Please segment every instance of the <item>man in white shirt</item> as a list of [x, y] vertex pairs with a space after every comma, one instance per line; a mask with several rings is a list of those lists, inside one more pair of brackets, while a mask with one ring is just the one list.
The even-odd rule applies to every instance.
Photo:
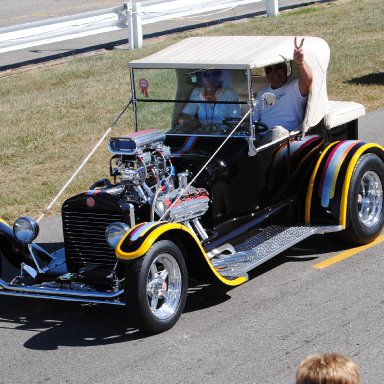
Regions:
[[[295, 36], [294, 47], [293, 61], [298, 68], [299, 75], [298, 79], [289, 80], [287, 74], [287, 63], [280, 63], [265, 67], [265, 74], [271, 85], [260, 90], [257, 96], [257, 109], [254, 114], [255, 124], [259, 121], [265, 124], [269, 127], [268, 131], [260, 133], [258, 139], [263, 144], [288, 135], [288, 132], [297, 129], [303, 121], [307, 99], [312, 83], [312, 72], [305, 62], [303, 49], [304, 37], [299, 45]], [[275, 102], [270, 105], [263, 103], [262, 96], [267, 92], [275, 94]]]

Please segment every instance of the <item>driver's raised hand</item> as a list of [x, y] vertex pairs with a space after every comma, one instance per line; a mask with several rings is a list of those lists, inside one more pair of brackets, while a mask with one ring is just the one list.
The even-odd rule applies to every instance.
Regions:
[[301, 37], [300, 43], [298, 38], [296, 36], [294, 39], [294, 45], [293, 60], [299, 70], [299, 86], [300, 92], [302, 96], [307, 96], [309, 92], [310, 88], [312, 84], [312, 73], [310, 67], [305, 63], [304, 56], [304, 52], [303, 47], [305, 39]]
[[304, 65], [304, 58], [303, 45], [305, 40], [306, 39], [302, 38], [299, 44], [298, 41], [297, 37], [295, 37], [294, 40], [294, 48], [293, 59], [296, 65], [300, 67], [300, 66]]

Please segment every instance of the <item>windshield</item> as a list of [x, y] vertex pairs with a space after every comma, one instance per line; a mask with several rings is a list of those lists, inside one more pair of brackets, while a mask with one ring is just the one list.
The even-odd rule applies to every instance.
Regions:
[[[163, 130], [169, 134], [188, 135], [194, 134], [221, 135], [227, 135], [239, 122], [249, 109], [249, 98], [247, 75], [246, 71], [242, 70], [192, 69], [134, 69], [132, 73], [134, 88], [137, 130], [154, 128]], [[247, 117], [234, 134], [244, 136], [250, 134], [250, 125], [251, 117]]]

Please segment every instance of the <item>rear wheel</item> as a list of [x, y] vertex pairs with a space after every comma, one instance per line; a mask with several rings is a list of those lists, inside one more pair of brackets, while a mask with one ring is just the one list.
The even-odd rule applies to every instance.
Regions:
[[180, 317], [185, 305], [188, 279], [187, 270], [184, 258], [180, 250], [173, 242], [167, 240], [163, 240], [154, 244], [146, 254], [127, 267], [126, 284], [126, 304], [130, 315], [135, 321], [137, 327], [142, 330], [151, 333], [161, 333], [173, 327]]
[[347, 205], [347, 219], [348, 227], [340, 233], [342, 240], [351, 244], [366, 244], [373, 241], [381, 232], [384, 224], [383, 197], [384, 173], [384, 165], [382, 160], [375, 154], [366, 154], [361, 157], [357, 163], [351, 179]]

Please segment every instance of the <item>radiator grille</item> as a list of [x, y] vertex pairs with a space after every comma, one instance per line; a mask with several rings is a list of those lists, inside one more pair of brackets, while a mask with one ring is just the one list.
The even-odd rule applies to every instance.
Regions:
[[89, 212], [84, 211], [78, 212], [65, 210], [62, 213], [64, 237], [68, 269], [72, 271], [76, 270], [88, 264], [95, 264], [113, 268], [116, 262], [116, 258], [114, 250], [108, 246], [105, 237], [105, 231], [108, 225], [117, 221], [123, 221], [123, 214], [99, 212], [95, 211]]

